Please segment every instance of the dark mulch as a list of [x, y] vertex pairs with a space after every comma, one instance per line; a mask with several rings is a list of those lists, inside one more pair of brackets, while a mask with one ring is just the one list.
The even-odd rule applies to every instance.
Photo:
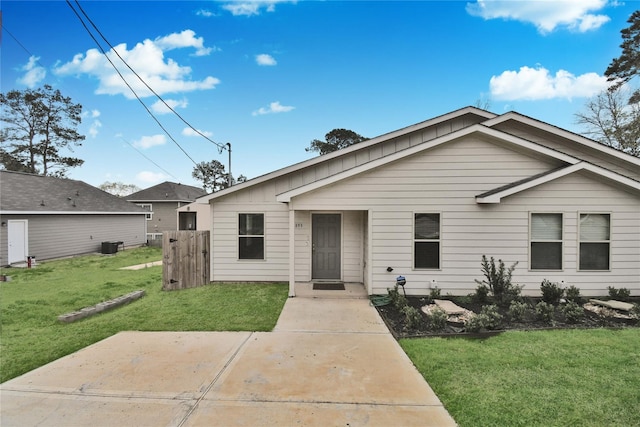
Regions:
[[[510, 330], [574, 329], [579, 328], [589, 328], [608, 327], [612, 328], [629, 327], [640, 327], [640, 321], [636, 319], [622, 319], [615, 317], [600, 315], [588, 310], [584, 309], [584, 316], [582, 320], [576, 323], [568, 322], [559, 306], [555, 308], [553, 324], [542, 322], [537, 317], [534, 309], [536, 304], [540, 302], [540, 298], [523, 298], [530, 308], [521, 322], [511, 322], [507, 313], [509, 307], [498, 307], [499, 313], [503, 316], [503, 320], [498, 328], [494, 330], [483, 330], [479, 333], [468, 333], [464, 328], [464, 324], [448, 322], [444, 330], [434, 330], [428, 321], [428, 316], [422, 312], [421, 308], [430, 303], [430, 299], [426, 297], [416, 297], [408, 296], [407, 304], [419, 310], [423, 321], [416, 327], [407, 327], [405, 315], [392, 304], [385, 305], [376, 307], [381, 316], [393, 334], [397, 338], [445, 336], [477, 336], [490, 335]], [[447, 297], [440, 298], [450, 300], [459, 306], [477, 313], [481, 312], [483, 304], [474, 301], [468, 297]], [[628, 302], [640, 304], [640, 297], [632, 297]]]

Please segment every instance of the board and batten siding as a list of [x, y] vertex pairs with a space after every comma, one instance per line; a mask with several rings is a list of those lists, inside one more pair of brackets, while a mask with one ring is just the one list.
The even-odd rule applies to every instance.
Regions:
[[[394, 285], [397, 274], [407, 277], [406, 293], [425, 294], [433, 282], [446, 293], [465, 294], [475, 291], [475, 279], [482, 279], [480, 262], [483, 254], [504, 260], [507, 265], [518, 262], [514, 275], [515, 282], [525, 285], [524, 293], [539, 294], [540, 281], [545, 278], [581, 287], [583, 294], [606, 294], [606, 286], [626, 287], [639, 294], [640, 258], [640, 199], [636, 196], [603, 183], [587, 173], [576, 173], [504, 199], [501, 204], [481, 205], [475, 202], [476, 195], [557, 167], [557, 163], [508, 149], [483, 137], [474, 136], [446, 144], [331, 185], [296, 197], [292, 201], [296, 209], [311, 210], [322, 208], [329, 210], [368, 210], [372, 230], [370, 246], [372, 293], [383, 294]], [[529, 216], [531, 212], [556, 212], [564, 214], [564, 270], [551, 272], [529, 271]], [[579, 213], [612, 213], [612, 259], [610, 272], [577, 272], [577, 220]], [[413, 215], [418, 212], [441, 213], [441, 268], [437, 270], [413, 270]], [[387, 272], [387, 267], [392, 267], [394, 272]]]
[[[2, 221], [15, 220], [28, 220], [28, 230], [29, 256], [35, 256], [37, 260], [43, 260], [84, 254], [101, 252], [101, 245], [103, 241], [123, 241], [125, 246], [140, 246], [146, 242], [146, 220], [144, 215], [92, 215], [48, 215], [2, 215]], [[7, 259], [7, 246], [6, 233], [2, 235], [2, 256], [0, 264], [5, 266]]]

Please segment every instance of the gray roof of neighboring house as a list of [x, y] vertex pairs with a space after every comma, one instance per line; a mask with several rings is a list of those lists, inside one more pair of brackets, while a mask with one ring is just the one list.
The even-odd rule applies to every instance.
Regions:
[[145, 210], [119, 197], [110, 194], [81, 181], [9, 171], [0, 171], [0, 211], [6, 214], [14, 212], [45, 213], [146, 213]]
[[134, 202], [162, 202], [166, 201], [177, 202], [193, 202], [198, 198], [208, 194], [202, 188], [166, 181], [164, 182], [149, 188], [141, 190], [125, 197], [127, 201]]

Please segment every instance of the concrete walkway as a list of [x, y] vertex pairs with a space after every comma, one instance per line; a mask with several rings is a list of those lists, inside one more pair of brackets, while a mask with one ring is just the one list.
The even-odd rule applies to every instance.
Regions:
[[312, 298], [299, 296], [288, 300], [273, 332], [122, 332], [79, 351], [0, 385], [0, 426], [12, 426], [209, 426], [455, 426], [453, 420], [389, 332], [374, 308], [364, 298]]

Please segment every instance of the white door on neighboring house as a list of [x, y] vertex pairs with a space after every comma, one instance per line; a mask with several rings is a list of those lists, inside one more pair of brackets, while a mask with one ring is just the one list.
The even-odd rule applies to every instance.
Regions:
[[8, 220], [8, 230], [7, 234], [8, 240], [8, 264], [23, 262], [27, 261], [28, 251], [28, 220]]

